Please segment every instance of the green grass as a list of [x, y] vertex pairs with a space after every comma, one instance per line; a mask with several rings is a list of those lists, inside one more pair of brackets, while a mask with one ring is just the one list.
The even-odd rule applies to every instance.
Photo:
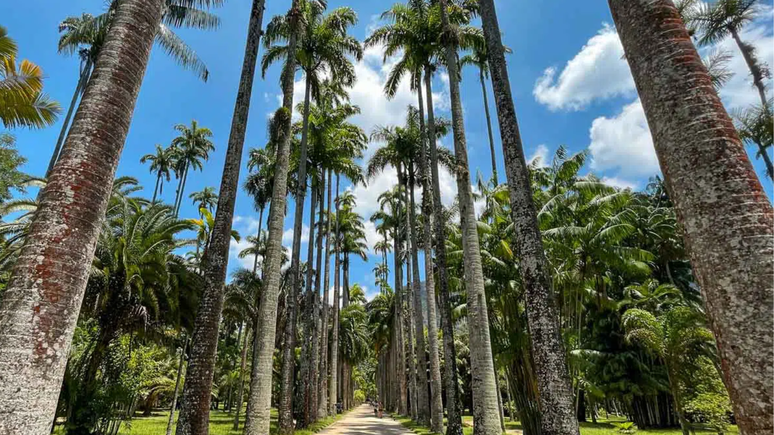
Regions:
[[[598, 418], [596, 423], [587, 422], [580, 424], [581, 435], [621, 435], [611, 423], [611, 421], [626, 421], [621, 418], [611, 420]], [[393, 418], [411, 431], [420, 435], [429, 435], [433, 434], [428, 427], [419, 425], [413, 421], [408, 417], [393, 415]], [[682, 435], [680, 428], [670, 428], [666, 429], [655, 429], [637, 430], [636, 435]], [[472, 435], [473, 431], [473, 417], [468, 415], [463, 417], [463, 429], [464, 435]], [[506, 418], [505, 424], [508, 433], [515, 433], [523, 429], [521, 423], [517, 421], [510, 421]], [[731, 425], [726, 432], [728, 434], [738, 434], [738, 430], [737, 426]], [[714, 434], [715, 432], [711, 430], [696, 429], [696, 434]]]
[[[165, 434], [168, 418], [168, 413], [164, 412], [155, 412], [149, 417], [136, 416], [133, 420], [122, 423], [119, 435], [161, 435]], [[220, 410], [215, 410], [210, 412], [210, 416], [209, 435], [242, 435], [243, 431], [244, 417], [240, 415], [240, 424], [238, 430], [232, 430], [234, 415]], [[309, 428], [295, 431], [295, 435], [312, 435], [342, 418], [346, 414], [340, 414], [335, 416], [329, 417], [312, 425]], [[276, 430], [277, 413], [275, 409], [271, 409], [271, 432], [275, 434]], [[60, 427], [55, 430], [54, 434], [60, 435], [64, 434], [64, 430]]]

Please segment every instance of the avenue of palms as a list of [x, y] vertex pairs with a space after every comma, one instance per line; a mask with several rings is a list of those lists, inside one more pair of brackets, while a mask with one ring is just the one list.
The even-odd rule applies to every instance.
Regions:
[[[528, 159], [521, 128], [546, 129], [520, 117], [512, 85], [523, 78], [508, 67], [517, 54], [503, 42], [510, 30], [498, 18], [507, 2], [491, 0], [413, 0], [381, 5], [362, 41], [353, 32], [363, 21], [357, 2], [335, 8], [322, 0], [251, 0], [240, 73], [235, 89], [217, 89], [235, 101], [229, 131], [218, 131], [209, 117], [185, 115], [143, 153], [124, 147], [130, 127], [142, 129], [133, 112], [155, 49], [209, 84], [214, 70], [173, 30], [219, 32], [221, 0], [111, 0], [100, 14], [63, 17], [51, 49], [77, 58], [77, 83], [66, 111], [45, 92], [48, 76], [0, 23], [0, 359], [0, 434], [139, 434], [144, 425], [180, 435], [219, 433], [254, 435], [312, 433], [368, 401], [411, 429], [450, 435], [500, 435], [517, 428], [527, 435], [587, 434], [597, 430], [764, 434], [774, 431], [774, 272], [774, 211], [764, 186], [773, 179], [770, 71], [744, 32], [769, 5], [757, 0], [611, 0], [607, 2], [651, 134], [660, 169], [642, 189], [623, 188], [599, 172], [590, 150], [571, 151], [563, 145], [550, 154]], [[359, 68], [367, 61], [382, 67], [384, 100], [410, 95], [412, 101], [390, 120], [364, 130], [361, 117], [379, 108], [355, 104]], [[729, 78], [723, 53], [707, 61], [701, 57], [727, 39], [744, 61], [755, 103], [729, 111], [718, 94]], [[15, 149], [17, 131], [50, 128], [62, 116], [49, 164], [41, 174], [24, 174], [24, 149]], [[117, 172], [123, 160], [143, 170], [151, 185]], [[483, 108], [466, 100], [466, 86], [481, 96]], [[248, 234], [236, 204], [251, 210]], [[253, 91], [258, 82], [275, 90], [257, 99]], [[471, 134], [471, 123], [483, 120], [486, 135]], [[486, 161], [484, 174], [474, 172], [473, 158]], [[467, 66], [475, 68], [475, 82], [462, 81]], [[746, 149], [765, 166], [757, 173]], [[368, 264], [368, 279], [354, 272]]]

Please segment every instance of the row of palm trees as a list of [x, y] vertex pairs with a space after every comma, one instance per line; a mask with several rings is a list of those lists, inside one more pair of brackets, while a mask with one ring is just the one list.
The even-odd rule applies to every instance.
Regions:
[[[667, 186], [674, 200], [723, 359], [723, 373], [740, 427], [746, 434], [769, 431], [772, 412], [768, 385], [772, 368], [771, 318], [758, 307], [771, 305], [774, 294], [771, 284], [772, 211], [731, 120], [724, 109], [678, 12], [670, 0], [646, 1], [610, 0], [609, 4], [649, 122]], [[119, 0], [113, 18], [60, 156], [51, 173], [0, 306], [0, 429], [15, 433], [45, 433], [50, 427], [65, 363], [113, 179], [153, 41], [169, 5], [159, 0]], [[432, 76], [440, 65], [449, 72], [454, 151], [470, 341], [475, 433], [492, 434], [501, 432], [478, 228], [473, 204], [460, 93], [458, 51], [484, 42], [494, 91], [509, 190], [517, 259], [525, 290], [526, 307], [541, 408], [541, 429], [547, 433], [578, 433], [566, 365], [538, 222], [508, 79], [504, 52], [493, 0], [480, 0], [477, 5], [415, 0], [392, 9], [384, 16], [393, 22], [367, 43], [385, 42], [386, 54], [402, 53], [400, 64], [418, 92], [421, 143], [417, 159], [428, 219], [434, 219], [434, 249], [439, 270], [444, 270], [443, 247], [445, 241], [438, 180], [438, 155], [431, 95]], [[257, 316], [255, 352], [245, 433], [267, 435], [282, 251], [281, 241], [293, 146], [293, 80], [298, 67], [306, 72], [308, 95], [314, 95], [311, 65], [324, 65], [331, 77], [346, 77], [350, 64], [344, 55], [327, 58], [329, 51], [314, 52], [318, 43], [330, 42], [338, 53], [353, 53], [346, 31], [353, 19], [330, 19], [330, 29], [316, 33], [313, 28], [329, 23], [319, 2], [294, 0], [289, 13], [267, 25], [265, 65], [284, 57], [282, 80], [283, 106], [274, 114], [276, 137], [267, 240], [262, 270], [263, 282]], [[191, 352], [177, 434], [206, 433], [219, 321], [223, 305], [226, 264], [251, 87], [261, 29], [263, 0], [254, 0], [248, 42], [210, 244], [202, 259], [204, 285], [191, 342]], [[302, 284], [299, 249], [293, 249], [281, 372], [280, 431], [287, 434], [292, 427], [293, 354], [297, 312], [296, 299]], [[310, 100], [306, 98], [297, 161], [295, 246], [300, 247], [300, 229], [307, 178]], [[413, 291], [415, 305], [419, 284], [418, 247], [409, 210], [405, 236], [412, 250], [406, 286], [395, 285], [400, 295]], [[442, 422], [436, 403], [441, 391], [435, 378], [431, 384], [432, 407], [415, 387], [418, 421]], [[411, 353], [413, 325], [419, 347], [421, 319], [417, 306], [405, 332]], [[442, 272], [439, 281], [441, 319], [450, 315]], [[482, 17], [483, 37], [467, 23], [477, 13]], [[402, 184], [415, 177], [411, 160], [401, 171]], [[330, 379], [336, 385], [336, 358], [329, 357]], [[450, 405], [449, 430], [456, 430], [458, 416]], [[331, 330], [333, 349], [338, 349], [338, 327]], [[402, 203], [411, 204], [411, 193], [404, 188]], [[333, 326], [338, 324], [338, 303], [333, 305]], [[337, 257], [343, 242], [336, 237]], [[448, 357], [446, 332], [443, 353]], [[391, 81], [399, 81], [398, 68]]]

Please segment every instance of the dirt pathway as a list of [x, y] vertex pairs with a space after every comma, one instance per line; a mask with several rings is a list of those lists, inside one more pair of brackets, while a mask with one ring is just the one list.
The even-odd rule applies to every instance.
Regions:
[[366, 405], [363, 405], [350, 411], [345, 417], [322, 431], [318, 432], [319, 435], [404, 435], [413, 434], [409, 430], [405, 429], [400, 423], [386, 416], [380, 418], [374, 416], [373, 407]]

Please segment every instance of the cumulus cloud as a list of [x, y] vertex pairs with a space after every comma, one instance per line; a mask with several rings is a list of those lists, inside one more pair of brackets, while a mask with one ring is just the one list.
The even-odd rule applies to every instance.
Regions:
[[537, 163], [539, 167], [544, 167], [548, 165], [549, 159], [549, 150], [545, 144], [539, 144], [535, 150], [527, 159], [527, 164], [533, 164], [533, 161]]
[[602, 29], [586, 43], [575, 57], [569, 60], [557, 77], [557, 68], [548, 67], [534, 85], [533, 94], [537, 101], [553, 110], [579, 110], [584, 108], [595, 99], [602, 99], [631, 94], [635, 89], [628, 65], [623, 57], [623, 49], [615, 29], [608, 24], [603, 24]]
[[601, 181], [606, 184], [615, 187], [622, 189], [635, 189], [638, 185], [638, 183], [628, 180], [617, 177], [610, 177], [604, 176], [606, 177], [602, 177]]
[[[293, 228], [288, 228], [283, 232], [282, 241], [283, 245], [290, 245], [293, 241], [293, 237], [294, 233]], [[309, 240], [309, 227], [305, 224], [302, 225], [301, 243], [307, 243]]]
[[640, 100], [638, 99], [624, 107], [620, 113], [612, 117], [598, 117], [592, 123], [590, 131], [590, 141], [589, 150], [591, 154], [591, 168], [597, 170], [614, 170], [628, 177], [647, 176], [657, 173], [659, 168], [651, 136]]
[[229, 252], [229, 256], [232, 261], [236, 261], [240, 267], [252, 269], [256, 257], [251, 255], [244, 258], [238, 258], [239, 253], [251, 245], [247, 240], [247, 236], [254, 235], [257, 233], [258, 225], [258, 221], [255, 217], [249, 216], [235, 215], [232, 221], [232, 228], [241, 234], [240, 241], [230, 239]]

